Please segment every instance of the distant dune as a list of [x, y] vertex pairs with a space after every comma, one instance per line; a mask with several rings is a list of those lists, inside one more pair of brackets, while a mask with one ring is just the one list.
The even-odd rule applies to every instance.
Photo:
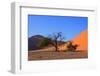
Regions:
[[78, 44], [79, 46], [78, 45], [77, 50], [88, 50], [88, 31], [86, 30], [82, 32], [72, 40], [74, 44]]

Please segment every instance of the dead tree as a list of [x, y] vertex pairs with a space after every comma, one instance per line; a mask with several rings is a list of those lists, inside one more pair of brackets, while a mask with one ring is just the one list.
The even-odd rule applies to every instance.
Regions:
[[62, 32], [57, 32], [59, 33], [54, 33], [48, 36], [50, 37], [47, 37], [51, 40], [50, 44], [55, 47], [55, 51], [60, 51], [58, 50], [58, 46], [62, 41], [63, 39], [64, 41], [64, 38], [62, 34]]

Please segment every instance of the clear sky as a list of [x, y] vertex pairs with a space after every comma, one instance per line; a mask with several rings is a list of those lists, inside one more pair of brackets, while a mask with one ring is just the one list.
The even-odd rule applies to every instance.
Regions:
[[47, 36], [53, 33], [60, 32], [62, 32], [64, 37], [65, 37], [66, 42], [68, 40], [74, 39], [72, 38], [74, 37], [80, 33], [81, 32], [87, 29], [88, 27], [88, 18], [86, 17], [82, 17], [68, 16], [52, 16], [48, 15], [50, 16], [44, 15], [28, 15], [28, 37], [30, 37], [36, 35], [40, 35]]

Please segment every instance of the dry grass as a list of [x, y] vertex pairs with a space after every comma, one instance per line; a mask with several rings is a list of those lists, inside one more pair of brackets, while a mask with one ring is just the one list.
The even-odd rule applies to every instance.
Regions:
[[69, 51], [65, 52], [61, 52], [47, 51], [29, 51], [28, 54], [28, 59], [29, 61], [36, 60], [48, 60], [61, 59], [70, 59], [83, 58], [88, 58], [88, 56], [87, 52], [82, 51], [84, 52], [80, 51], [74, 52]]

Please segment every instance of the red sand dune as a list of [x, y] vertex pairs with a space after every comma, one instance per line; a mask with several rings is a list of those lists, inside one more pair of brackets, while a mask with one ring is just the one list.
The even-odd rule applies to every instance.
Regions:
[[[77, 50], [88, 50], [88, 31], [86, 30], [82, 32], [74, 38], [73, 38], [72, 42], [74, 43], [72, 44], [78, 44]], [[66, 45], [67, 47], [67, 43], [65, 44], [64, 44], [60, 46], [59, 45], [59, 50], [66, 50], [67, 49]]]
[[82, 32], [72, 40], [74, 44], [78, 44], [77, 50], [88, 50], [88, 31], [86, 30]]

